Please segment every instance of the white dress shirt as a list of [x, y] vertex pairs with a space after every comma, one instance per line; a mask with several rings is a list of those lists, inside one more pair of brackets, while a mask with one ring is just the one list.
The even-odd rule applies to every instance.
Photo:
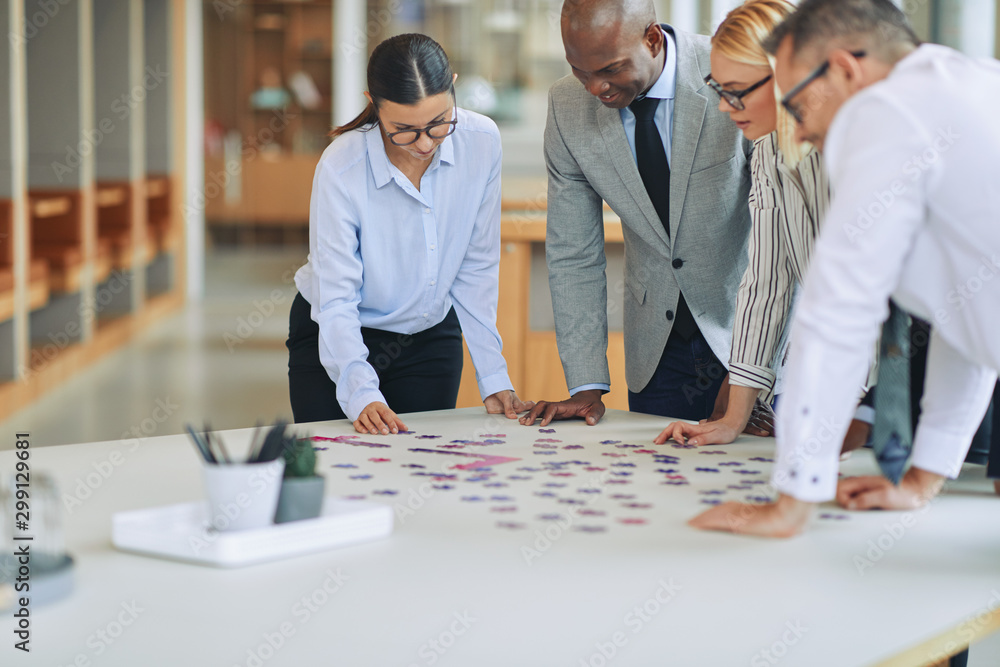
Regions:
[[493, 120], [463, 109], [456, 109], [457, 130], [440, 145], [417, 189], [387, 157], [380, 129], [350, 131], [335, 139], [323, 153], [314, 176], [310, 209], [310, 252], [308, 262], [296, 274], [295, 281], [319, 327], [319, 351], [322, 364], [337, 387], [337, 399], [346, 415], [354, 421], [371, 401], [385, 402], [360, 331], [362, 326], [411, 335], [441, 323], [454, 305], [476, 372], [482, 398], [512, 387], [501, 351], [501, 340], [496, 327], [500, 247], [500, 197], [501, 145], [499, 132]]
[[[658, 79], [647, 92], [645, 97], [661, 100], [654, 114], [654, 123], [661, 137], [669, 166], [671, 157], [672, 123], [676, 85], [677, 63], [677, 49], [672, 36], [661, 28], [664, 39], [665, 57], [664, 66]], [[635, 116], [630, 108], [626, 107], [619, 110], [620, 115], [633, 158], [637, 162], [635, 142], [636, 126]], [[599, 389], [605, 392], [610, 392], [610, 385], [602, 383], [592, 383], [569, 389], [571, 396], [581, 391]]]
[[1000, 107], [1000, 63], [994, 60], [974, 60], [944, 46], [923, 45], [898, 63], [887, 78], [857, 94], [840, 109], [829, 130], [824, 154], [833, 192], [831, 208], [816, 246], [793, 323], [783, 399], [778, 408], [778, 450], [773, 480], [777, 490], [805, 501], [822, 502], [835, 496], [840, 448], [891, 296], [905, 310], [932, 323], [922, 415], [914, 438], [912, 466], [955, 478], [990, 400], [1000, 363], [1000, 126], [995, 113]]

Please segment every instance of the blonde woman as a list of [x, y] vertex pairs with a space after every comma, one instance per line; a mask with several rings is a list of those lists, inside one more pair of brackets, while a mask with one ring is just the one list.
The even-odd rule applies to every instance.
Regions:
[[[730, 12], [712, 37], [711, 72], [705, 83], [719, 95], [719, 106], [755, 145], [751, 164], [752, 182], [749, 203], [753, 226], [749, 242], [749, 262], [738, 292], [728, 382], [723, 385], [713, 418], [698, 424], [674, 421], [655, 440], [658, 444], [673, 439], [695, 445], [731, 443], [746, 428], [757, 403], [770, 404], [782, 359], [796, 287], [802, 281], [830, 198], [828, 180], [818, 151], [794, 140], [794, 119], [780, 106], [772, 68], [761, 42], [795, 7], [784, 0], [751, 0]], [[845, 451], [865, 445], [875, 412], [862, 405], [845, 439]]]

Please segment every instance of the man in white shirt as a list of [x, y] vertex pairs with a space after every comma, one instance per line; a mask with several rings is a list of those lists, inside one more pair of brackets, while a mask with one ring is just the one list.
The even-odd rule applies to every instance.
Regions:
[[[778, 537], [792, 536], [804, 529], [815, 503], [833, 499], [849, 509], [911, 509], [922, 505], [939, 492], [946, 478], [954, 478], [989, 403], [1000, 366], [1000, 134], [1000, 62], [974, 60], [944, 46], [919, 44], [902, 13], [888, 0], [806, 0], [764, 45], [777, 56], [776, 75], [786, 106], [799, 122], [799, 137], [823, 149], [834, 197], [806, 279], [793, 326], [783, 402], [778, 405], [778, 448], [772, 483], [780, 495], [776, 503], [755, 506], [727, 502], [690, 521], [695, 527]], [[883, 477], [861, 477], [838, 482], [838, 454], [890, 297], [904, 310], [933, 324], [922, 412], [913, 443], [911, 467], [897, 487]]]

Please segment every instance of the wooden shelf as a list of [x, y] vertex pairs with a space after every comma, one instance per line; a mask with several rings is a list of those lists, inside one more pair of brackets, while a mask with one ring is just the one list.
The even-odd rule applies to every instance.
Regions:
[[[175, 165], [176, 146], [185, 146], [185, 87], [183, 78], [188, 4], [183, 0], [65, 3], [31, 39], [11, 42], [8, 56], [0, 57], [0, 83], [7, 92], [0, 106], [0, 250], [0, 421], [89, 363], [123, 343], [153, 319], [183, 303], [183, 225], [175, 219], [179, 213], [171, 183], [184, 181], [184, 164]], [[146, 88], [145, 113], [114, 117], [114, 132], [103, 129], [109, 110], [101, 105], [141, 89], [148, 62], [173, 73], [165, 84]], [[30, 3], [12, 2], [0, 14], [0, 26], [10, 33], [29, 19]], [[123, 290], [107, 290], [101, 286], [118, 270], [131, 272]], [[146, 228], [157, 230], [160, 246], [180, 249], [176, 253], [160, 255]], [[85, 150], [80, 141], [100, 125], [104, 135]], [[69, 148], [75, 153], [61, 160]]]
[[44, 307], [48, 302], [50, 297], [49, 282], [49, 270], [48, 263], [42, 259], [38, 259], [29, 261], [28, 307], [29, 311], [35, 311]]
[[14, 280], [13, 269], [8, 266], [0, 267], [0, 322], [4, 322], [13, 318], [14, 312]]
[[49, 292], [54, 293], [68, 293], [80, 291], [82, 284], [82, 275], [85, 259], [83, 242], [84, 226], [81, 207], [83, 193], [79, 190], [67, 191], [29, 191], [31, 259], [43, 259], [48, 263]]
[[110, 186], [98, 186], [96, 193], [96, 204], [98, 208], [108, 208], [121, 206], [127, 203], [129, 194], [127, 186], [121, 185], [112, 185]]
[[33, 198], [31, 206], [31, 214], [34, 219], [42, 219], [58, 217], [66, 215], [70, 213], [72, 209], [72, 201], [70, 197], [64, 196], [43, 196]]
[[14, 258], [12, 212], [12, 202], [8, 200], [0, 200], [0, 323], [12, 319], [14, 315], [14, 283], [13, 262]]

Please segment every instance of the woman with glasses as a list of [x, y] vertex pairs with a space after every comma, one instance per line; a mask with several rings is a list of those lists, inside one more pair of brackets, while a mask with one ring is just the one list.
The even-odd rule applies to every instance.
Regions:
[[[804, 276], [830, 197], [828, 180], [818, 151], [795, 141], [795, 118], [778, 104], [776, 86], [768, 57], [760, 43], [795, 7], [784, 0], [750, 0], [730, 12], [712, 37], [711, 72], [705, 81], [719, 96], [719, 110], [728, 113], [747, 138], [755, 142], [751, 165], [752, 181], [749, 204], [753, 226], [749, 242], [749, 262], [738, 292], [728, 383], [724, 383], [712, 418], [698, 425], [675, 421], [655, 439], [659, 444], [670, 438], [696, 445], [731, 443], [745, 429], [757, 406], [770, 404], [774, 398], [796, 287]], [[844, 442], [845, 451], [865, 445], [874, 413], [870, 407], [861, 406]]]
[[455, 408], [462, 370], [464, 333], [487, 411], [513, 417], [533, 406], [518, 399], [508, 376], [496, 323], [499, 255], [501, 143], [497, 126], [488, 118], [456, 107], [451, 66], [441, 46], [425, 35], [411, 34], [392, 37], [375, 47], [367, 67], [368, 106], [355, 120], [332, 131], [333, 140], [320, 159], [314, 177], [310, 209], [310, 252], [308, 261], [295, 275], [298, 293], [291, 310], [288, 342], [290, 399], [296, 422], [351, 418], [358, 433], [386, 434], [407, 430], [398, 413]]

